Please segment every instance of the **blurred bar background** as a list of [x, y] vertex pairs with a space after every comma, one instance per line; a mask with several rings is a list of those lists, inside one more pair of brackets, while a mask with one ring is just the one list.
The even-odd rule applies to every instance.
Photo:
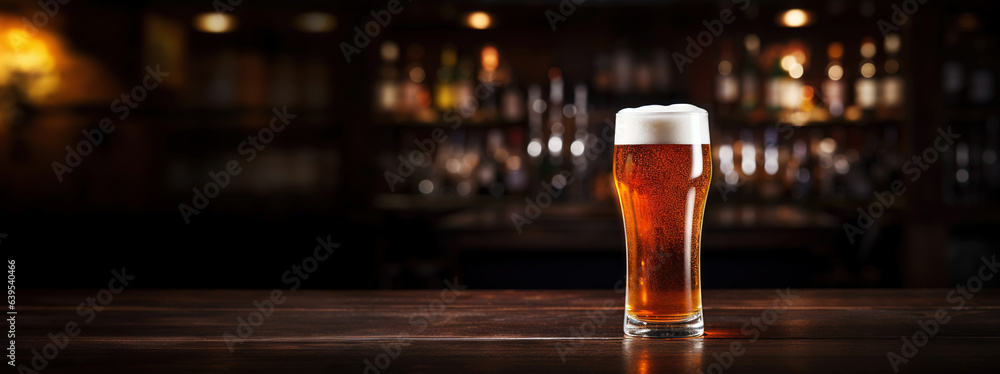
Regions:
[[[704, 287], [945, 287], [974, 275], [981, 257], [996, 254], [1000, 216], [1000, 125], [996, 86], [1000, 62], [997, 27], [987, 18], [997, 7], [993, 1], [614, 1], [467, 1], [369, 2], [137, 1], [47, 2], [0, 0], [0, 230], [8, 235], [0, 245], [19, 260], [25, 287], [87, 287], [101, 283], [114, 265], [134, 269], [142, 288], [255, 288], [283, 286], [282, 272], [311, 254], [318, 235], [342, 245], [302, 286], [308, 288], [432, 288], [455, 276], [473, 288], [610, 288], [624, 275], [624, 239], [611, 174], [613, 114], [623, 107], [688, 102], [710, 110], [715, 165], [702, 242]], [[196, 214], [184, 215], [179, 204], [198, 205], [196, 196], [235, 159], [243, 168]], [[116, 126], [90, 152], [79, 148], [106, 117]], [[282, 131], [268, 131], [275, 109], [295, 115]], [[60, 173], [54, 162], [70, 165], [67, 147], [84, 154], [70, 172]], [[959, 138], [934, 151], [936, 139], [950, 128]], [[153, 89], [147, 76], [157, 69], [169, 73]], [[902, 181], [906, 191], [892, 195], [893, 181]]]

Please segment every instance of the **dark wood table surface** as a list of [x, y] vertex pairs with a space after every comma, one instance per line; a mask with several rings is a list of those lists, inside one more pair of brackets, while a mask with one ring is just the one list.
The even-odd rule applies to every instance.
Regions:
[[[23, 290], [18, 293], [16, 334], [17, 363], [28, 368], [44, 364], [44, 373], [79, 372], [444, 373], [653, 373], [670, 372], [741, 373], [745, 372], [894, 373], [996, 372], [1000, 341], [1000, 291], [982, 290], [969, 299], [944, 289], [855, 290], [849, 289], [790, 290], [790, 296], [780, 297], [776, 290], [705, 290], [706, 335], [699, 338], [668, 340], [627, 338], [622, 335], [623, 295], [612, 290], [489, 291], [464, 289], [459, 295], [437, 291], [285, 291], [285, 298], [266, 318], [253, 303], [269, 299], [271, 290], [153, 290], [125, 289], [98, 313], [77, 307], [99, 293], [92, 290]], [[78, 323], [78, 335], [68, 340], [56, 337], [63, 346], [57, 353], [48, 335], [62, 332]], [[907, 349], [902, 337], [917, 338], [917, 344]], [[934, 336], [925, 340], [919, 331], [932, 331]], [[894, 369], [889, 356], [899, 355]], [[959, 311], [956, 296], [966, 303]], [[933, 324], [936, 315], [946, 323]], [[247, 323], [239, 332], [240, 318]]]

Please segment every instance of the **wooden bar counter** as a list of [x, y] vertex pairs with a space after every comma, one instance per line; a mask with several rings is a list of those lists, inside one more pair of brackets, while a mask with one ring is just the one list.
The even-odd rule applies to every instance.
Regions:
[[[101, 307], [98, 290], [18, 290], [16, 322], [17, 365], [44, 373], [80, 372], [441, 373], [702, 373], [808, 372], [813, 373], [894, 373], [994, 372], [1000, 347], [1000, 291], [985, 289], [967, 296], [949, 289], [704, 290], [706, 333], [703, 337], [673, 340], [626, 338], [622, 332], [624, 294], [611, 290], [559, 290], [537, 291], [482, 290], [387, 291], [159, 290], [124, 289]], [[87, 305], [90, 297], [100, 309]]]

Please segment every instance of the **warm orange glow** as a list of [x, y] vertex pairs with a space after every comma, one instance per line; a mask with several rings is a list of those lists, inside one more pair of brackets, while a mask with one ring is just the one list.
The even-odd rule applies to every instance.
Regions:
[[[16, 84], [25, 93], [30, 100], [37, 101], [42, 99], [57, 90], [60, 81], [55, 58], [47, 41], [38, 35], [33, 37], [25, 32], [22, 28], [18, 27], [0, 32], [0, 85]], [[18, 81], [12, 82], [15, 76], [21, 77]]]
[[874, 42], [871, 38], [866, 38], [863, 42], [860, 50], [862, 57], [867, 58], [872, 58], [876, 53], [877, 48]]
[[[18, 91], [29, 103], [39, 105], [72, 105], [84, 103], [110, 102], [124, 91], [116, 75], [110, 73], [105, 66], [106, 62], [100, 61], [86, 55], [74, 53], [59, 35], [60, 29], [52, 25], [46, 28], [39, 28], [35, 31], [25, 29], [22, 20], [18, 17], [0, 12], [0, 86]], [[9, 95], [0, 95], [0, 128], [6, 123], [6, 119], [13, 111], [6, 109], [13, 97]], [[164, 71], [174, 72], [165, 66]]]
[[799, 64], [795, 57], [791, 55], [785, 55], [780, 61], [780, 65], [783, 70], [789, 71], [794, 65]]
[[838, 42], [834, 42], [829, 45], [827, 53], [830, 59], [840, 59], [843, 54], [843, 45]]
[[484, 70], [489, 71], [493, 71], [497, 68], [499, 63], [499, 59], [498, 52], [496, 48], [491, 46], [487, 46], [482, 49], [481, 56], [481, 63]]
[[492, 23], [491, 17], [488, 13], [477, 11], [478, 12], [473, 12], [467, 15], [466, 20], [466, 24], [470, 27], [476, 29], [486, 29], [490, 27]]
[[844, 118], [850, 121], [858, 121], [862, 116], [862, 112], [861, 108], [855, 105], [852, 105], [847, 108], [844, 113]]
[[814, 89], [810, 86], [804, 86], [803, 89], [802, 96], [804, 100], [811, 100], [814, 96]]
[[231, 15], [222, 13], [202, 13], [195, 16], [193, 24], [196, 29], [203, 32], [212, 33], [224, 33], [232, 31], [236, 28], [237, 21], [235, 17]]
[[423, 90], [417, 93], [416, 98], [417, 106], [422, 109], [425, 108], [429, 108], [431, 105], [431, 95], [427, 90]]
[[791, 53], [791, 54], [795, 59], [796, 63], [804, 65], [806, 62], [807, 58], [805, 54], [802, 50], [796, 50]]
[[805, 26], [809, 24], [811, 20], [809, 13], [801, 9], [790, 9], [782, 14], [779, 19], [779, 24], [786, 27], [800, 27]]
[[54, 61], [49, 53], [47, 45], [42, 41], [36, 38], [30, 38], [21, 30], [11, 30], [7, 32], [7, 38], [13, 52], [8, 58], [8, 64], [13, 70], [23, 72], [30, 73], [53, 69], [54, 65]]

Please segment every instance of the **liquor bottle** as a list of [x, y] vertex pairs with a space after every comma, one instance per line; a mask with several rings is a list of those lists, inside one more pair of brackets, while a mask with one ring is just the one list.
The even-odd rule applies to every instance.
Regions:
[[[988, 126], [988, 122], [984, 122], [981, 126], [972, 126], [968, 129], [969, 137], [966, 141], [968, 145], [967, 155], [968, 159], [967, 164], [968, 174], [967, 185], [967, 201], [970, 205], [988, 201], [988, 194], [986, 170], [984, 163], [984, 149], [987, 142], [983, 136]], [[956, 148], [956, 152], [960, 152], [960, 148]]]
[[964, 64], [961, 58], [963, 48], [958, 45], [960, 39], [956, 30], [950, 30], [944, 34], [945, 47], [942, 55], [949, 59], [942, 63], [941, 84], [947, 106], [952, 107], [959, 107], [963, 105], [964, 98], [962, 94], [965, 87], [966, 71]]
[[480, 158], [479, 166], [476, 172], [476, 177], [478, 181], [480, 195], [491, 195], [495, 197], [501, 196], [504, 191], [504, 187], [500, 182], [502, 178], [501, 174], [502, 166], [510, 156], [509, 151], [504, 142], [504, 135], [501, 129], [494, 128], [489, 130], [487, 134], [485, 149]]
[[[527, 190], [530, 180], [528, 163], [526, 161], [527, 154], [524, 139], [524, 134], [522, 128], [512, 128], [508, 131], [510, 155], [504, 160], [504, 186], [506, 190], [512, 193], [521, 193]], [[528, 149], [530, 153], [530, 147]], [[532, 158], [538, 158], [533, 156]]]
[[546, 103], [542, 98], [542, 91], [540, 85], [534, 84], [529, 87], [528, 92], [527, 104], [528, 108], [528, 134], [529, 140], [526, 146], [526, 152], [531, 161], [535, 166], [541, 163], [541, 156], [544, 150], [543, 133], [543, 115], [547, 107]]
[[613, 53], [611, 62], [612, 72], [612, 80], [614, 93], [620, 95], [627, 94], [632, 92], [633, 75], [634, 71], [634, 62], [632, 52], [624, 46], [621, 46]]
[[549, 160], [553, 167], [561, 165], [563, 161], [563, 146], [566, 127], [563, 120], [563, 109], [564, 87], [561, 70], [557, 68], [551, 68], [549, 71], [550, 85], [548, 109], [549, 113], [548, 124], [549, 136], [548, 140]]
[[837, 41], [828, 46], [827, 51], [829, 62], [826, 69], [826, 79], [822, 85], [822, 89], [823, 101], [832, 118], [839, 118], [843, 115], [845, 107], [845, 98], [846, 90], [844, 82], [842, 80], [845, 71], [840, 60], [843, 54], [843, 45]]
[[518, 77], [516, 73], [511, 73], [510, 84], [503, 89], [501, 103], [501, 116], [503, 120], [509, 123], [521, 122], [524, 118], [526, 108], [524, 94], [518, 84]]
[[718, 73], [715, 80], [715, 107], [716, 115], [723, 118], [727, 118], [735, 116], [740, 94], [737, 75], [734, 71], [734, 57], [732, 44], [728, 40], [724, 40], [720, 48], [720, 60], [717, 67]]
[[480, 131], [468, 130], [465, 142], [464, 152], [461, 156], [457, 157], [460, 163], [460, 167], [455, 185], [455, 191], [459, 197], [468, 197], [478, 190], [480, 183], [478, 172], [484, 161], [483, 154], [484, 154], [482, 134]]
[[984, 191], [983, 195], [989, 197], [995, 202], [1000, 201], [1000, 162], [998, 162], [998, 155], [1000, 155], [1000, 120], [994, 116], [987, 120], [985, 129], [986, 133], [985, 142], [982, 153], [982, 165], [984, 184]]
[[651, 60], [644, 53], [641, 55], [636, 57], [632, 69], [632, 91], [641, 95], [648, 95], [653, 89], [653, 68]]
[[[952, 177], [955, 181], [955, 192], [959, 201], [968, 204], [974, 204], [976, 196], [975, 191], [975, 179], [979, 179], [975, 169], [979, 165], [974, 165], [972, 161], [970, 144], [966, 141], [960, 140], [955, 144], [954, 153], [955, 168]], [[978, 132], [979, 127], [973, 127], [968, 129], [970, 135], [970, 139], [974, 140], [979, 139]]]
[[479, 104], [479, 108], [477, 112], [479, 121], [494, 122], [500, 117], [498, 103], [499, 99], [500, 79], [501, 77], [498, 71], [500, 55], [497, 49], [493, 46], [487, 45], [480, 51], [480, 71], [476, 83], [477, 87], [484, 87], [475, 93]]
[[866, 119], [872, 118], [873, 112], [878, 102], [877, 92], [878, 88], [876, 76], [877, 69], [873, 59], [875, 57], [877, 48], [872, 38], [866, 38], [862, 41], [861, 48], [861, 53], [862, 59], [859, 65], [860, 76], [855, 82], [855, 102], [861, 109]]
[[779, 181], [777, 175], [780, 170], [778, 139], [778, 135], [777, 130], [773, 127], [766, 127], [764, 134], [763, 165], [764, 172], [761, 176], [760, 187], [760, 196], [769, 199], [774, 199], [781, 195], [783, 190], [782, 185]]
[[379, 78], [375, 84], [375, 106], [376, 117], [384, 121], [390, 119], [398, 120], [398, 118], [391, 118], [399, 115], [400, 95], [399, 73], [396, 65], [399, 55], [399, 47], [394, 41], [384, 41], [380, 47], [380, 54], [382, 61], [382, 65], [379, 72]]
[[[212, 73], [205, 86], [205, 102], [213, 107], [222, 108], [229, 108], [238, 104], [240, 79], [238, 54], [230, 51], [225, 51], [220, 53], [213, 60]], [[277, 60], [272, 68], [272, 78], [269, 83], [268, 93], [272, 103], [280, 102], [287, 105], [296, 99], [295, 94], [296, 71], [294, 67], [296, 64], [292, 57], [287, 55], [282, 55]], [[6, 70], [6, 66], [2, 69]]]
[[880, 109], [880, 117], [892, 119], [901, 119], [904, 114], [903, 109], [905, 90], [905, 82], [903, 78], [900, 74], [900, 61], [898, 54], [901, 47], [901, 37], [897, 34], [893, 33], [885, 37], [884, 44], [887, 58], [884, 64], [885, 75], [880, 79]]
[[809, 145], [807, 141], [803, 139], [797, 139], [793, 144], [793, 158], [798, 167], [793, 169], [791, 168], [787, 169], [790, 185], [791, 183], [791, 194], [793, 198], [803, 200], [809, 197], [812, 184], [812, 161], [808, 151]]
[[[311, 110], [321, 111], [329, 106], [331, 99], [331, 88], [329, 76], [328, 64], [318, 59], [312, 59], [305, 62], [302, 67], [302, 75], [304, 79], [302, 86], [302, 105]], [[323, 118], [316, 115], [310, 115], [306, 119], [313, 124], [321, 125]]]
[[476, 82], [474, 82], [474, 65], [473, 61], [464, 57], [459, 60], [454, 86], [455, 88], [455, 101], [453, 110], [464, 118], [464, 122], [474, 122], [479, 119], [474, 117], [478, 109], [478, 100], [475, 96], [475, 92]]
[[968, 98], [973, 105], [985, 107], [992, 106], [996, 101], [996, 61], [990, 59], [993, 52], [991, 46], [997, 44], [988, 40], [981, 36], [974, 43], [974, 48], [976, 57], [970, 72]]
[[760, 91], [759, 76], [760, 72], [757, 63], [759, 57], [760, 39], [754, 34], [749, 34], [744, 38], [745, 54], [743, 57], [740, 70], [741, 79], [740, 84], [741, 106], [744, 113], [750, 113], [754, 111], [758, 108], [760, 100]]
[[466, 139], [469, 131], [460, 128], [451, 132], [447, 142], [448, 146], [442, 147], [440, 154], [439, 168], [443, 165], [446, 177], [439, 189], [443, 192], [449, 194], [456, 191], [458, 183], [470, 174], [466, 164], [464, 163], [467, 147]]
[[956, 205], [961, 197], [961, 186], [962, 182], [967, 182], [967, 170], [959, 170], [958, 161], [958, 146], [964, 143], [956, 143], [944, 152], [941, 152], [939, 160], [942, 186], [941, 184], [941, 196], [942, 202], [946, 205], [952, 206]]
[[570, 146], [570, 152], [573, 158], [573, 162], [579, 172], [586, 172], [588, 165], [588, 160], [585, 154], [588, 140], [590, 139], [589, 126], [588, 91], [586, 85], [582, 84], [577, 84], [574, 88], [573, 120], [574, 128], [574, 139]]
[[721, 136], [719, 139], [719, 144], [716, 156], [719, 160], [719, 173], [713, 173], [713, 177], [720, 183], [736, 186], [739, 179], [735, 171], [734, 155], [731, 136], [728, 131], [721, 131]]
[[[779, 104], [784, 113], [793, 113], [800, 110], [803, 103], [803, 85], [800, 79], [804, 74], [804, 67], [794, 55], [787, 55], [781, 60], [786, 61], [790, 61], [787, 65], [787, 73], [783, 71], [778, 80]], [[795, 121], [794, 122], [804, 123], [804, 119], [792, 117]], [[785, 69], [785, 62], [780, 62], [781, 67]]]
[[434, 91], [434, 101], [435, 105], [439, 111], [444, 112], [453, 109], [456, 103], [454, 82], [457, 77], [457, 72], [455, 66], [457, 62], [457, 52], [455, 46], [449, 43], [444, 45], [441, 50], [440, 65], [437, 71], [436, 78], [436, 83]]
[[598, 52], [594, 58], [594, 74], [592, 84], [596, 92], [603, 93], [608, 93], [612, 89], [614, 77], [612, 67], [612, 63], [611, 58], [607, 52]]
[[653, 81], [654, 90], [659, 93], [669, 92], [671, 88], [672, 78], [672, 63], [666, 50], [662, 48], [655, 48], [652, 55]]
[[835, 188], [836, 178], [834, 171], [834, 158], [837, 148], [837, 141], [832, 137], [826, 136], [818, 129], [814, 129], [811, 135], [812, 140], [816, 146], [813, 148], [817, 150], [816, 155], [819, 164], [813, 170], [814, 179], [818, 189], [819, 196], [824, 200], [830, 200], [836, 192]]
[[431, 102], [430, 91], [425, 83], [426, 73], [422, 60], [424, 56], [424, 48], [419, 44], [414, 43], [407, 46], [407, 61], [406, 74], [408, 79], [405, 78], [402, 89], [402, 99], [401, 104], [402, 110], [406, 117], [417, 121], [426, 122], [430, 122], [435, 120], [431, 106]]
[[787, 73], [783, 70], [779, 61], [775, 61], [767, 80], [765, 101], [768, 112], [771, 116], [776, 118], [781, 109], [782, 97], [782, 90], [783, 86], [782, 81], [788, 78]]
[[733, 150], [739, 152], [740, 166], [738, 169], [741, 173], [739, 184], [741, 193], [748, 196], [752, 196], [757, 193], [755, 184], [757, 169], [757, 157], [758, 149], [755, 143], [753, 131], [750, 129], [743, 129], [740, 134], [739, 148]]

